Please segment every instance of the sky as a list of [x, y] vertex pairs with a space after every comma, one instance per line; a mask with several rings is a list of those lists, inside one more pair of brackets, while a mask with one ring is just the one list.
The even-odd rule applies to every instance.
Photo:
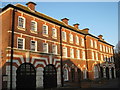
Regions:
[[[118, 42], [118, 2], [36, 2], [36, 11], [38, 11], [49, 16], [54, 18], [58, 20], [61, 20], [63, 18], [68, 18], [69, 20], [69, 25], [71, 25], [71, 26], [76, 23], [77, 23], [81, 24], [79, 26], [80, 29], [89, 28], [89, 32], [94, 35], [97, 36], [101, 34], [103, 35], [104, 40], [113, 45], [114, 45], [115, 47]], [[3, 7], [8, 4], [10, 3], [13, 4], [19, 3], [24, 5], [27, 3], [25, 2], [2, 2], [2, 6], [0, 7]]]

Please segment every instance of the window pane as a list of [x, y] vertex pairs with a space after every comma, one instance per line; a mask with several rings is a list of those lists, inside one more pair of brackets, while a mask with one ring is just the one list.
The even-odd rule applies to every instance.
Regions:
[[18, 24], [18, 26], [24, 28], [24, 18], [20, 17], [17, 19], [19, 19]]
[[31, 50], [35, 51], [35, 41], [31, 41]]
[[43, 43], [43, 51], [44, 53], [48, 53], [48, 43]]
[[57, 54], [57, 45], [52, 45], [52, 52], [55, 54]]
[[44, 25], [43, 28], [43, 33], [44, 35], [48, 35], [48, 26]]
[[31, 21], [31, 30], [36, 31], [37, 29], [37, 23], [35, 21]]
[[18, 42], [18, 47], [19, 49], [23, 49], [23, 39], [20, 39], [19, 37]]

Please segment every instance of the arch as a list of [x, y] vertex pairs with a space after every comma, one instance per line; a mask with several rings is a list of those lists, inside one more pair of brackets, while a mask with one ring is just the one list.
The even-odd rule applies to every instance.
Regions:
[[83, 69], [83, 79], [87, 79], [87, 70], [85, 69]]
[[21, 64], [18, 68], [16, 72], [17, 73], [16, 80], [16, 89], [19, 90], [29, 88], [34, 90], [36, 87], [36, 71], [33, 65], [29, 63], [25, 63]]
[[63, 70], [64, 77], [64, 81], [68, 81], [68, 70], [69, 69], [65, 68]]
[[46, 68], [45, 66], [44, 69], [43, 74], [44, 72], [43, 79], [44, 77], [43, 81], [43, 84], [44, 88], [52, 88], [57, 87], [57, 72], [55, 66], [51, 64], [47, 65], [46, 64]]
[[71, 68], [71, 81], [74, 82], [75, 80], [75, 69], [73, 68]]
[[99, 71], [98, 66], [95, 65], [94, 68], [94, 76], [95, 80], [97, 78], [99, 78]]

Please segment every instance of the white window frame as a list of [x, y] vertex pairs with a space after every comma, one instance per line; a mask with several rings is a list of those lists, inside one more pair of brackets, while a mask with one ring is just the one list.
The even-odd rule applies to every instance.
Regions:
[[[66, 36], [66, 32], [64, 31], [62, 31], [62, 40], [65, 41], [67, 40]], [[63, 35], [64, 33], [64, 37]]]
[[17, 48], [19, 49], [21, 48], [18, 48], [18, 39], [23, 39], [23, 46], [22, 50], [26, 49], [25, 48], [25, 38], [18, 37], [17, 40]]
[[[37, 22], [33, 20], [31, 20], [31, 30], [33, 31], [37, 31]], [[35, 29], [36, 30], [32, 30], [32, 22], [36, 23], [34, 24], [35, 26], [34, 25]]]
[[53, 38], [57, 38], [57, 29], [56, 28], [52, 28], [52, 36]]
[[[44, 53], [48, 53], [48, 43], [45, 43], [44, 41], [43, 46], [43, 51]], [[46, 44], [46, 48], [45, 45], [44, 44]], [[45, 51], [45, 49], [46, 49], [46, 50]]]
[[[24, 17], [22, 16], [18, 16], [18, 27], [23, 28], [25, 28], [25, 23], [26, 21]], [[23, 27], [21, 27], [19, 23], [20, 23], [19, 20], [19, 18], [22, 18], [24, 20], [23, 25]]]
[[38, 41], [32, 40], [30, 42], [30, 51], [31, 49], [31, 45], [32, 41], [35, 41], [35, 50], [31, 50], [33, 51], [37, 51], [37, 42]]
[[103, 62], [103, 55], [101, 53], [101, 59]]
[[[42, 28], [43, 34], [44, 36], [48, 36], [48, 26], [44, 24], [43, 24]], [[46, 33], [44, 33], [44, 27], [46, 27]]]
[[79, 45], [79, 38], [76, 34], [76, 44]]
[[69, 35], [69, 39], [70, 43], [73, 43], [73, 34], [70, 33]]
[[94, 41], [95, 49], [97, 49], [97, 41]]
[[103, 52], [105, 52], [105, 46], [103, 44]]
[[79, 59], [80, 59], [80, 50], [78, 49], [76, 49], [76, 58]]
[[[55, 44], [52, 45], [52, 52], [53, 54], [57, 54], [57, 45]], [[54, 50], [54, 49], [56, 49]], [[54, 47], [55, 46], [55, 47]], [[54, 52], [55, 51], [55, 52]]]
[[113, 49], [111, 47], [111, 53], [113, 53]]
[[108, 47], [106, 45], [106, 52], [108, 52]]
[[84, 49], [83, 51], [82, 49], [82, 59], [85, 60], [86, 59], [85, 55], [86, 57], [85, 53]]
[[98, 60], [98, 52], [96, 52], [96, 60]]
[[94, 66], [94, 76], [95, 80], [97, 78], [99, 78], [99, 71], [97, 66]]
[[111, 57], [113, 56], [110, 56], [109, 60], [110, 58], [110, 62], [112, 62], [112, 58]]
[[67, 57], [67, 47], [64, 46], [63, 49], [63, 56], [66, 57]]
[[90, 47], [93, 48], [93, 41], [94, 40], [90, 39]]
[[100, 51], [102, 51], [102, 44], [100, 44]]
[[74, 49], [72, 48], [70, 48], [70, 57], [73, 58], [74, 58]]
[[92, 56], [91, 54], [92, 58], [92, 60], [96, 59], [94, 57], [94, 51], [91, 52]]
[[81, 46], [84, 46], [84, 39], [85, 38], [81, 37]]
[[[64, 71], [64, 81], [68, 81], [68, 69], [66, 68], [63, 69], [67, 71], [66, 72]], [[65, 79], [65, 74], [66, 73], [66, 77]]]

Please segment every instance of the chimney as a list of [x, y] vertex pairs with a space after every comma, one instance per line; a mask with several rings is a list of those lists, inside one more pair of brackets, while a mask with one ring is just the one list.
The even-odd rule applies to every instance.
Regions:
[[88, 33], [89, 29], [90, 28], [86, 28], [82, 30], [86, 33]]
[[29, 2], [25, 4], [32, 10], [35, 11], [35, 7], [36, 3], [32, 2]]
[[98, 38], [100, 39], [104, 39], [102, 38], [103, 36], [103, 35], [99, 35]]
[[72, 25], [76, 28], [79, 29], [78, 27], [80, 25], [77, 23]]
[[62, 19], [61, 20], [61, 21], [68, 25], [68, 23], [69, 19], [65, 18], [64, 18]]

